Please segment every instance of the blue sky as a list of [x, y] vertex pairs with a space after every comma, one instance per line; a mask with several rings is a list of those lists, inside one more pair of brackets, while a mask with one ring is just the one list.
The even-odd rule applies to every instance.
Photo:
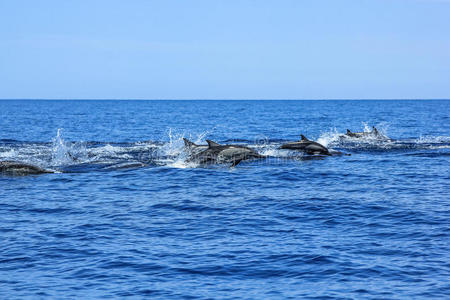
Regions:
[[450, 1], [440, 0], [310, 0], [280, 0], [274, 1], [220, 0], [160, 1], [143, 0], [117, 1], [113, 0], [71, 1], [0, 0], [0, 98], [93, 99], [341, 99], [390, 98], [450, 98]]

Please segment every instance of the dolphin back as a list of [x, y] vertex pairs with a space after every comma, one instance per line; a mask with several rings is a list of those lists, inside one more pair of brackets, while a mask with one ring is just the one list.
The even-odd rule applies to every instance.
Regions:
[[13, 161], [1, 161], [0, 164], [0, 173], [8, 175], [35, 175], [47, 173], [54, 173], [53, 171], [47, 170], [31, 164]]
[[324, 146], [319, 143], [312, 141], [307, 138], [302, 134], [301, 135], [301, 139], [300, 141], [287, 143], [280, 146], [280, 149], [286, 149], [293, 150], [302, 151], [308, 154], [315, 155], [331, 155], [328, 149]]
[[183, 139], [185, 146], [185, 147], [189, 148], [196, 147], [197, 145], [191, 141], [186, 138], [183, 138]]

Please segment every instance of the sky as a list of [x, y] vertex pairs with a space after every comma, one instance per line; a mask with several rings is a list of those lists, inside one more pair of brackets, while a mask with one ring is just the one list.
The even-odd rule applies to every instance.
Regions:
[[187, 1], [177, 0], [63, 0], [0, 0], [0, 99], [437, 99], [450, 98], [450, 0], [191, 0]]

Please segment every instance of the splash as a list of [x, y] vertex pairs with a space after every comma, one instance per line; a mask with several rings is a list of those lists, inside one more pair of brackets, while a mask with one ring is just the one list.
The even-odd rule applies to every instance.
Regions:
[[336, 145], [339, 142], [340, 138], [343, 134], [338, 132], [336, 128], [332, 128], [327, 132], [321, 134], [317, 141], [319, 143], [326, 147], [328, 147], [332, 145]]
[[167, 167], [179, 169], [183, 169], [196, 168], [199, 166], [197, 163], [191, 162], [186, 162], [185, 160], [179, 159], [178, 160], [171, 162], [167, 163]]
[[132, 156], [126, 153], [135, 150], [131, 148], [133, 147], [126, 147], [114, 146], [108, 143], [106, 145], [92, 149], [91, 153], [96, 159], [100, 159], [103, 157], [109, 157], [120, 158], [125, 159], [132, 158]]
[[8, 150], [0, 153], [0, 158], [3, 159], [10, 159], [16, 157], [17, 155], [16, 151], [14, 149], [10, 149]]
[[[185, 133], [179, 133], [169, 128], [167, 135], [168, 135], [169, 141], [160, 147], [157, 151], [157, 157], [156, 159], [158, 164], [163, 165], [170, 167], [177, 168], [194, 168], [198, 166], [198, 165], [192, 162], [187, 162], [188, 154], [185, 150], [185, 147], [183, 138], [185, 138]], [[213, 131], [211, 130], [201, 132], [201, 133], [195, 136], [189, 135], [189, 139], [198, 144], [204, 144], [203, 139]]]
[[413, 141], [417, 146], [419, 148], [440, 149], [450, 149], [450, 137], [446, 136], [420, 136], [419, 138]]
[[372, 130], [370, 126], [369, 127], [368, 122], [362, 122], [363, 128], [363, 132], [370, 133]]
[[415, 140], [416, 143], [421, 144], [439, 144], [446, 143], [444, 144], [450, 143], [450, 137], [446, 136], [420, 136], [419, 138]]
[[387, 134], [388, 129], [389, 127], [388, 123], [385, 122], [379, 123], [373, 126], [369, 126], [368, 123], [364, 122], [362, 122], [364, 128], [364, 132], [370, 133], [371, 132], [372, 132], [374, 126], [377, 129], [378, 133], [378, 137], [374, 136], [368, 136], [367, 138], [377, 139], [388, 140], [390, 139]]
[[163, 145], [159, 150], [159, 154], [163, 157], [165, 156], [174, 157], [181, 155], [184, 151], [184, 144], [183, 137], [184, 139], [184, 134], [178, 133], [174, 133], [171, 127], [168, 131], [169, 142]]
[[292, 155], [291, 151], [288, 151], [280, 149], [281, 144], [277, 143], [275, 144], [271, 143], [267, 140], [266, 139], [265, 143], [259, 143], [255, 145], [248, 145], [253, 148], [260, 154], [268, 157], [287, 158], [291, 157]]
[[[362, 132], [369, 134], [357, 137], [352, 137], [345, 134], [347, 133], [342, 133], [338, 132], [336, 128], [327, 133], [322, 134], [318, 141], [320, 143], [327, 147], [334, 146], [342, 147], [347, 148], [372, 148], [376, 147], [383, 148], [388, 148], [392, 141], [386, 134], [388, 125], [384, 123], [378, 124], [375, 126], [369, 126], [367, 122], [362, 122], [363, 130]], [[373, 134], [373, 127], [377, 128], [378, 134]], [[358, 132], [356, 129], [351, 132]]]
[[51, 147], [52, 153], [51, 160], [54, 165], [61, 165], [66, 163], [70, 160], [68, 157], [68, 148], [61, 136], [62, 130], [61, 128], [58, 128], [56, 137], [52, 139], [52, 149]]
[[56, 137], [52, 139], [51, 152], [51, 165], [58, 166], [71, 164], [76, 161], [78, 162], [87, 160], [87, 153], [86, 146], [81, 142], [77, 143], [73, 143], [67, 142], [62, 138], [62, 128], [58, 128]]

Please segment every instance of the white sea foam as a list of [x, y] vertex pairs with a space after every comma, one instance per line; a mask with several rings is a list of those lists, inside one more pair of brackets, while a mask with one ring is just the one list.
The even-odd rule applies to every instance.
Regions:
[[[35, 143], [5, 144], [0, 147], [0, 160], [16, 160], [30, 163], [47, 168], [58, 168], [62, 166], [84, 164], [91, 164], [127, 166], [129, 162], [133, 165], [137, 162], [145, 164], [164, 166], [175, 168], [196, 168], [199, 164], [189, 161], [189, 155], [186, 151], [183, 139], [186, 135], [196, 144], [205, 145], [204, 138], [211, 134], [212, 130], [195, 134], [169, 129], [167, 133], [168, 142], [141, 142], [116, 144], [112, 143], [98, 143], [92, 144], [81, 142], [68, 142], [63, 137], [63, 129], [58, 129], [55, 136], [50, 143]], [[340, 133], [336, 128], [332, 128], [325, 132], [322, 132], [317, 141], [331, 150], [336, 149], [343, 151], [352, 149], [381, 150], [424, 149], [450, 149], [450, 136], [421, 136], [417, 138], [395, 140], [374, 138], [373, 136], [366, 136], [359, 138], [344, 137], [345, 133]], [[289, 159], [302, 156], [302, 152], [279, 149], [281, 142], [269, 142], [268, 138], [263, 137], [248, 145], [262, 155], [274, 158]], [[387, 125], [377, 125], [378, 131], [386, 137]], [[364, 132], [371, 132], [372, 128], [363, 122]]]
[[317, 142], [321, 144], [326, 147], [327, 147], [330, 145], [336, 144], [339, 140], [342, 133], [339, 133], [336, 128], [332, 128], [334, 129], [331, 129], [327, 132], [322, 133], [318, 139], [317, 138]]
[[2, 152], [0, 152], [0, 158], [5, 159], [10, 159], [16, 157], [17, 155], [16, 151], [13, 149], [9, 149], [9, 150]]
[[419, 144], [439, 143], [450, 143], [450, 137], [446, 136], [421, 136], [417, 139], [413, 141]]

